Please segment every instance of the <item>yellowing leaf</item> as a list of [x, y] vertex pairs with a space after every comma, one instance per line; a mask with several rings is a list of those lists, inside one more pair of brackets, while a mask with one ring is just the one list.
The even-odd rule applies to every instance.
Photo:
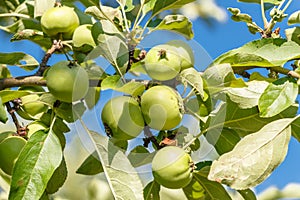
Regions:
[[286, 155], [291, 134], [291, 128], [290, 124], [298, 118], [286, 118], [281, 120], [273, 121], [265, 126], [257, 132], [246, 136], [239, 142], [231, 152], [224, 154], [214, 161], [211, 167], [208, 179], [226, 184], [234, 189], [241, 190], [256, 186], [267, 178], [272, 172], [284, 159]]
[[288, 25], [297, 24], [299, 24], [300, 22], [300, 10], [297, 11], [291, 14], [288, 20]]

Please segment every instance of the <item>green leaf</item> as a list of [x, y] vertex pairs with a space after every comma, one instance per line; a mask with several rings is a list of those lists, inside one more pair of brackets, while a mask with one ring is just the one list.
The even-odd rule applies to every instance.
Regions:
[[200, 171], [201, 172], [197, 172], [193, 173], [193, 176], [196, 181], [200, 183], [201, 186], [205, 189], [206, 193], [206, 198], [209, 199], [218, 199], [227, 200], [231, 200], [230, 196], [228, 194], [224, 188], [220, 183], [214, 182], [207, 179], [205, 174], [204, 174]]
[[104, 90], [110, 89], [132, 95], [132, 96], [136, 96], [140, 95], [144, 92], [145, 88], [145, 86], [143, 83], [139, 82], [137, 82], [133, 80], [124, 84], [122, 81], [120, 76], [118, 75], [112, 75], [114, 76], [110, 76], [104, 79], [101, 84], [101, 89]]
[[288, 25], [299, 24], [300, 24], [300, 10], [299, 10], [295, 12], [290, 15], [288, 19]]
[[41, 16], [42, 16], [43, 13], [47, 10], [53, 7], [55, 2], [55, 0], [35, 0], [34, 13], [34, 18]]
[[[207, 134], [212, 134], [211, 138], [218, 138], [217, 136], [222, 133], [225, 128], [231, 129], [237, 133], [242, 137], [249, 134], [257, 131], [267, 124], [271, 122], [279, 119], [286, 118], [295, 117], [298, 109], [298, 105], [291, 106], [287, 109], [279, 114], [273, 117], [269, 118], [263, 118], [259, 116], [259, 112], [257, 108], [258, 107], [254, 107], [249, 109], [241, 109], [237, 104], [233, 102], [228, 98], [225, 103], [221, 103], [217, 109], [212, 112], [207, 122], [203, 128], [206, 129]], [[217, 141], [213, 142], [216, 143]]]
[[299, 143], [300, 141], [300, 118], [296, 119], [291, 125], [293, 138], [294, 136], [298, 141]]
[[3, 105], [1, 97], [0, 98], [0, 120], [2, 123], [6, 123], [8, 119], [7, 114], [5, 108], [5, 106]]
[[149, 153], [149, 152], [145, 147], [141, 146], [137, 146], [129, 153], [128, 158], [130, 161], [133, 167], [137, 167], [145, 165], [151, 163], [153, 158], [155, 154], [156, 153]]
[[192, 180], [185, 188], [184, 186], [183, 190], [188, 200], [195, 200], [204, 199], [206, 192], [202, 185], [197, 181], [195, 177], [194, 176]]
[[12, 175], [11, 186], [9, 195], [9, 199], [39, 199], [43, 194], [48, 182], [56, 169], [60, 165], [62, 158], [62, 150], [60, 142], [56, 135], [51, 131], [47, 133], [42, 131], [38, 131], [31, 136], [21, 152], [14, 166]]
[[103, 168], [96, 151], [95, 152], [88, 156], [77, 170], [76, 173], [86, 175], [95, 175], [100, 173], [103, 172]]
[[109, 6], [105, 6], [101, 5], [101, 9], [100, 11], [99, 7], [97, 6], [92, 6], [88, 7], [85, 11], [85, 13], [90, 15], [99, 20], [105, 20], [106, 18], [101, 11], [103, 11], [108, 18], [113, 21], [115, 18], [119, 20], [120, 21], [122, 21], [122, 14], [119, 8], [114, 8]]
[[238, 191], [240, 194], [244, 199], [245, 200], [257, 200], [255, 193], [250, 189], [245, 189], [247, 190], [238, 190]]
[[108, 138], [94, 132], [90, 132], [95, 146], [96, 147], [96, 151], [102, 164], [106, 177], [111, 187], [112, 192], [115, 198], [117, 199], [121, 197], [124, 199], [138, 200], [143, 199], [143, 187], [140, 179], [138, 174], [122, 150], [115, 146], [110, 142]]
[[[264, 91], [259, 99], [258, 106], [260, 112], [260, 116], [263, 117], [272, 117], [278, 114], [295, 103], [295, 101], [298, 95], [298, 85], [295, 83], [285, 79], [282, 79], [270, 84]], [[285, 81], [282, 83], [280, 82]]]
[[125, 73], [127, 66], [129, 56], [128, 55], [128, 48], [126, 43], [126, 39], [124, 37], [122, 33], [120, 33], [118, 29], [107, 20], [102, 20], [94, 24], [92, 28], [93, 36], [98, 46], [94, 48], [94, 50], [87, 56], [86, 60], [91, 60], [100, 56], [102, 56], [110, 62], [114, 66], [116, 71], [119, 75]]
[[153, 30], [166, 30], [174, 32], [182, 35], [187, 39], [191, 39], [195, 36], [194, 35], [192, 28], [192, 24], [187, 17], [178, 14], [176, 15], [169, 15], [165, 16], [163, 20], [156, 26], [155, 26]]
[[152, 13], [152, 16], [155, 16], [160, 13], [166, 10], [173, 9], [177, 9], [183, 6], [184, 5], [192, 2], [196, 0], [154, 0], [155, 2]]
[[275, 39], [271, 38], [267, 38], [265, 39], [261, 39], [250, 42], [239, 48], [231, 50], [225, 53], [220, 56], [214, 61], [214, 65], [218, 64], [227, 63], [231, 64], [232, 68], [237, 68], [246, 69], [254, 67], [268, 67], [281, 66], [287, 62], [296, 59], [300, 58], [300, 46], [296, 43], [292, 41], [287, 41], [284, 39], [279, 38]]
[[101, 90], [101, 88], [99, 87], [89, 87], [89, 88], [88, 92], [84, 98], [87, 106], [89, 110], [90, 110], [95, 107], [95, 106], [98, 102], [100, 98]]
[[202, 77], [205, 81], [210, 94], [215, 94], [213, 93], [219, 92], [223, 90], [227, 87], [243, 87], [247, 86], [241, 78], [236, 78], [234, 72], [232, 68], [229, 64], [222, 64], [218, 65], [212, 66], [206, 69], [203, 74]]
[[83, 102], [79, 102], [73, 105], [72, 103], [67, 103], [63, 102], [56, 108], [55, 109], [55, 113], [61, 118], [70, 123], [75, 122], [78, 118], [75, 114], [75, 112], [82, 116], [86, 109]]
[[144, 200], [160, 200], [159, 191], [160, 193], [160, 186], [157, 182], [153, 181], [149, 183], [148, 183], [146, 187], [144, 189]]
[[11, 74], [9, 70], [6, 65], [4, 65], [0, 64], [0, 79], [11, 77]]
[[300, 27], [298, 26], [299, 27], [288, 28], [290, 29], [285, 29], [285, 33], [288, 41], [293, 41], [300, 45]]
[[[217, 129], [212, 130], [209, 132], [210, 133], [205, 135], [208, 142], [212, 144], [215, 148], [219, 155], [221, 155], [230, 151], [231, 151], [240, 140], [241, 139], [239, 135], [234, 130], [226, 128], [223, 128], [223, 129], [221, 133], [217, 133], [220, 131]], [[215, 133], [213, 132], [216, 131]]]
[[13, 66], [18, 66], [26, 70], [32, 70], [38, 67], [39, 65], [38, 61], [37, 61], [30, 55], [20, 52], [16, 52], [12, 53], [0, 53], [0, 64], [5, 64]]
[[238, 104], [240, 108], [245, 109], [254, 107], [258, 105], [259, 99], [261, 95], [265, 90], [269, 84], [268, 82], [264, 81], [249, 81], [251, 82], [246, 82], [247, 86], [248, 87], [236, 88], [228, 88], [225, 92], [231, 100], [232, 101]]
[[13, 35], [10, 41], [12, 42], [17, 41], [24, 40], [28, 40], [34, 42], [39, 45], [44, 49], [46, 50], [50, 48], [52, 46], [52, 42], [50, 38], [46, 38], [43, 33], [42, 31], [30, 29], [25, 29], [18, 32]]
[[63, 185], [66, 180], [68, 172], [67, 169], [66, 163], [64, 157], [63, 158], [60, 165], [59, 166], [54, 172], [52, 176], [47, 185], [47, 186], [46, 190], [47, 194], [52, 194], [58, 191]]
[[197, 94], [201, 96], [202, 100], [204, 97], [204, 90], [203, 81], [200, 73], [193, 68], [189, 68], [182, 71], [179, 76], [179, 79], [183, 84], [185, 86], [189, 85], [190, 86], [195, 90]]
[[1, 91], [0, 92], [0, 96], [2, 100], [2, 103], [6, 103], [7, 102], [21, 97], [27, 95], [31, 93], [28, 91], [21, 91], [17, 90], [19, 91], [13, 90], [3, 90]]
[[297, 118], [286, 118], [271, 122], [265, 126], [259, 131], [246, 136], [238, 143], [232, 151], [222, 155], [218, 159], [213, 162], [208, 178], [210, 180], [219, 182], [227, 185], [234, 189], [241, 190], [256, 186], [267, 178], [284, 159], [286, 155], [291, 134], [291, 123]]
[[[276, 5], [279, 5], [280, 4], [282, 0], [264, 0], [264, 3], [268, 3]], [[261, 1], [262, 0], [239, 0], [237, 1], [248, 3], [259, 3], [260, 5]]]

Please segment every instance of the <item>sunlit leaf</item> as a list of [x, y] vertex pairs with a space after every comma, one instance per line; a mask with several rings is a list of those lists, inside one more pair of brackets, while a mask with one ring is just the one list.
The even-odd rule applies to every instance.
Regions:
[[60, 142], [56, 135], [51, 131], [47, 133], [43, 131], [38, 131], [31, 136], [21, 152], [14, 166], [12, 175], [11, 186], [9, 195], [9, 199], [39, 199], [43, 194], [48, 182], [53, 174], [56, 168], [60, 165], [62, 158], [62, 150]]
[[149, 183], [148, 183], [146, 187], [144, 189], [144, 200], [160, 200], [159, 191], [160, 193], [160, 186], [157, 182], [153, 181]]
[[155, 2], [152, 13], [152, 16], [155, 16], [163, 11], [170, 9], [176, 9], [182, 7], [182, 6], [191, 2], [196, 1], [194, 0], [154, 0]]
[[117, 147], [112, 144], [107, 137], [105, 137], [93, 132], [90, 132], [94, 143], [97, 147], [96, 151], [102, 164], [107, 180], [112, 186], [112, 191], [116, 199], [120, 198], [125, 199], [138, 200], [143, 199], [143, 187], [140, 179], [138, 174], [129, 161], [125, 154]]
[[[276, 5], [280, 4], [282, 0], [264, 0], [264, 3], [268, 3]], [[261, 1], [262, 0], [237, 0], [241, 2], [252, 3], [259, 3], [260, 5]]]
[[205, 70], [202, 76], [206, 83], [208, 91], [212, 94], [219, 92], [223, 90], [227, 87], [243, 87], [247, 86], [244, 81], [240, 78], [236, 78], [231, 66], [228, 64], [222, 64], [218, 65], [215, 65], [210, 67]]
[[34, 16], [35, 18], [43, 15], [44, 12], [49, 9], [53, 7], [54, 7], [55, 0], [35, 0], [34, 12]]
[[111, 76], [104, 79], [101, 84], [101, 89], [104, 90], [110, 89], [132, 95], [133, 96], [141, 95], [144, 91], [145, 90], [145, 86], [143, 83], [134, 81], [134, 80], [127, 83], [123, 83], [119, 75], [113, 75], [115, 76]]
[[263, 39], [257, 40], [250, 42], [239, 48], [231, 50], [223, 54], [217, 58], [214, 62], [214, 64], [229, 63], [234, 68], [245, 68], [245, 69], [253, 67], [268, 67], [281, 66], [287, 62], [291, 60], [300, 58], [300, 46], [296, 43], [292, 41], [287, 41], [284, 39], [278, 38], [276, 39], [270, 38]]
[[[212, 136], [207, 136], [213, 138], [218, 139], [218, 135], [222, 133], [222, 131], [226, 128], [230, 129], [234, 131], [240, 135], [238, 136], [244, 136], [251, 133], [255, 132], [261, 129], [262, 127], [271, 122], [278, 119], [295, 117], [298, 109], [298, 105], [296, 104], [291, 106], [282, 112], [275, 116], [270, 118], [263, 118], [259, 116], [259, 112], [257, 107], [246, 109], [241, 109], [237, 104], [233, 102], [228, 98], [225, 103], [221, 103], [218, 109], [212, 112], [210, 116], [208, 121], [203, 128], [205, 128], [207, 132], [206, 134]], [[215, 139], [214, 144], [218, 141]]]
[[291, 134], [291, 128], [290, 124], [297, 118], [286, 118], [271, 122], [265, 126], [259, 131], [246, 136], [238, 143], [232, 151], [222, 155], [218, 159], [213, 162], [208, 178], [210, 180], [226, 184], [234, 189], [241, 190], [256, 186], [267, 178], [272, 172], [284, 159], [286, 155]]
[[290, 15], [288, 19], [288, 25], [296, 24], [300, 24], [300, 10], [299, 10], [295, 12]]
[[204, 90], [203, 81], [200, 73], [193, 68], [189, 68], [182, 71], [179, 76], [179, 80], [185, 85], [188, 85], [192, 87], [196, 92], [198, 94], [203, 98], [204, 98]]
[[244, 109], [251, 108], [258, 105], [258, 102], [261, 95], [267, 87], [269, 84], [268, 82], [264, 81], [249, 81], [251, 82], [247, 82], [247, 87], [237, 88], [231, 88], [233, 87], [228, 88], [225, 92], [229, 97], [232, 101], [238, 104], [240, 108]]
[[98, 157], [97, 152], [94, 152], [94, 153], [88, 156], [77, 170], [76, 173], [80, 174], [89, 175], [95, 175], [100, 173], [103, 172], [103, 168], [101, 162], [100, 162]]
[[166, 30], [174, 32], [182, 35], [187, 39], [191, 39], [195, 36], [194, 35], [192, 28], [192, 24], [187, 17], [186, 17], [182, 15], [167, 15], [158, 25], [154, 27], [154, 30]]
[[[269, 85], [262, 94], [260, 98], [259, 97], [258, 107], [260, 111], [260, 116], [263, 117], [272, 117], [278, 114], [295, 103], [296, 98], [298, 95], [298, 86], [295, 82], [291, 82], [287, 79], [281, 79], [274, 83], [270, 83]], [[279, 82], [278, 81], [284, 81], [283, 83]]]
[[6, 103], [7, 102], [21, 97], [27, 95], [31, 93], [29, 91], [9, 90], [3, 90], [1, 91], [0, 92], [0, 96], [2, 100], [2, 103]]
[[0, 98], [0, 120], [2, 123], [6, 123], [6, 122], [8, 119], [6, 111], [4, 105], [3, 105], [1, 97]]
[[26, 70], [32, 70], [39, 66], [39, 62], [35, 60], [35, 58], [30, 55], [20, 52], [15, 52], [13, 53], [0, 53], [0, 64], [5, 64], [13, 66], [18, 66], [23, 68]]
[[293, 41], [300, 45], [300, 27], [292, 27], [294, 28], [285, 29], [285, 33], [288, 41]]
[[100, 56], [102, 56], [106, 59], [115, 67], [116, 71], [119, 75], [124, 73], [126, 71], [128, 60], [128, 49], [125, 38], [122, 33], [120, 33], [118, 29], [107, 20], [102, 20], [94, 24], [92, 28], [93, 36], [97, 44], [93, 51], [87, 56], [86, 60], [91, 60]]
[[243, 200], [255, 200], [257, 199], [255, 194], [251, 189], [247, 189], [245, 190], [238, 190], [239, 194], [245, 199]]

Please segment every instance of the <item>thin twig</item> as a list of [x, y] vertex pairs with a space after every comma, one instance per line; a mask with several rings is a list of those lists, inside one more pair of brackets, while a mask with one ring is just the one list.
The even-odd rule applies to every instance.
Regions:
[[144, 128], [144, 134], [146, 137], [144, 140], [146, 144], [144, 144], [144, 146], [148, 146], [147, 141], [151, 141], [156, 147], [158, 149], [162, 148], [157, 141], [155, 137], [154, 135], [153, 137], [153, 135], [149, 127], [149, 126], [146, 125]]

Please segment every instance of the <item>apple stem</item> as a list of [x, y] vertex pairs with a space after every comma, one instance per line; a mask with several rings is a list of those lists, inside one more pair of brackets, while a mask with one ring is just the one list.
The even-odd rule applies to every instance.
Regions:
[[167, 59], [167, 54], [166, 50], [162, 49], [159, 51], [159, 59]]

